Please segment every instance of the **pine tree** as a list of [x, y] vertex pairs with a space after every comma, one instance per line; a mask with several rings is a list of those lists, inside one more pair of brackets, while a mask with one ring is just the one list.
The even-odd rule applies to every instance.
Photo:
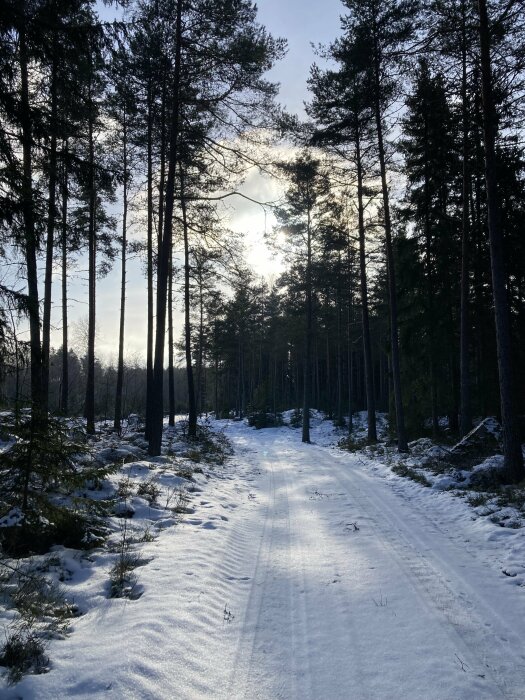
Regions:
[[[191, 95], [197, 98], [196, 103], [200, 111], [209, 115], [210, 127], [220, 122], [222, 129], [229, 126], [233, 134], [246, 129], [246, 124], [254, 123], [255, 113], [262, 113], [254, 96], [269, 103], [276, 89], [262, 79], [262, 75], [282, 52], [282, 44], [273, 40], [262, 28], [256, 26], [256, 8], [244, 0], [237, 3], [222, 2], [210, 4], [204, 1], [187, 6], [180, 0], [177, 6], [174, 33], [175, 54], [171, 92], [171, 129], [165, 193], [164, 225], [159, 250], [155, 352], [152, 385], [156, 403], [152, 407], [149, 449], [151, 454], [158, 454], [161, 446], [163, 407], [163, 390], [162, 386], [168, 276], [168, 264], [172, 242], [173, 214], [177, 187], [184, 189], [184, 168], [180, 168], [181, 141], [184, 137], [181, 119], [186, 116], [185, 103], [188, 86], [183, 79], [192, 76]], [[184, 34], [182, 17], [192, 19], [192, 31]], [[212, 67], [205, 59], [213, 45], [215, 61]], [[188, 381], [191, 385], [191, 358], [188, 358]], [[193, 409], [190, 432], [193, 433]], [[195, 393], [189, 386], [190, 396]], [[187, 49], [182, 51], [183, 41]]]
[[120, 434], [121, 427], [124, 373], [124, 344], [125, 322], [126, 284], [127, 283], [126, 268], [128, 249], [128, 214], [130, 189], [133, 177], [133, 172], [136, 167], [136, 152], [133, 145], [137, 124], [136, 103], [133, 87], [129, 79], [132, 67], [128, 48], [122, 41], [113, 58], [113, 63], [111, 67], [114, 89], [109, 99], [108, 108], [108, 115], [113, 121], [115, 128], [112, 138], [112, 147], [119, 151], [122, 195], [121, 261], [120, 317], [119, 326], [118, 356], [114, 416], [114, 430]]
[[[346, 175], [356, 181], [355, 193], [357, 201], [357, 223], [359, 247], [360, 290], [363, 348], [367, 411], [367, 438], [370, 443], [377, 441], [375, 394], [370, 323], [365, 224], [365, 183], [367, 175], [375, 175], [371, 161], [374, 151], [371, 152], [373, 115], [367, 100], [371, 76], [366, 61], [367, 49], [357, 41], [350, 44], [343, 39], [332, 43], [327, 52], [327, 56], [336, 61], [339, 67], [338, 71], [327, 70], [323, 74], [314, 66], [309, 83], [315, 98], [310, 108], [310, 114], [315, 117], [319, 125], [314, 135], [314, 142], [332, 148], [338, 156], [349, 160], [351, 171]], [[371, 191], [369, 186], [367, 192], [369, 200]]]
[[485, 155], [485, 179], [486, 183], [492, 283], [498, 355], [498, 363], [505, 464], [506, 477], [512, 482], [520, 482], [525, 475], [522, 451], [518, 433], [514, 392], [514, 384], [509, 309], [505, 267], [503, 255], [503, 237], [498, 184], [496, 146], [498, 120], [495, 103], [491, 53], [491, 33], [486, 0], [478, 0], [481, 77], [483, 100], [483, 135]]
[[304, 298], [305, 337], [303, 368], [302, 442], [310, 442], [310, 411], [312, 400], [312, 356], [314, 325], [314, 300], [313, 271], [315, 239], [319, 237], [322, 213], [321, 200], [328, 194], [328, 180], [319, 160], [316, 160], [305, 150], [294, 162], [280, 166], [290, 182], [285, 195], [285, 204], [277, 210], [276, 215], [280, 228], [287, 236], [293, 255], [297, 257], [298, 263], [304, 274], [303, 290]]

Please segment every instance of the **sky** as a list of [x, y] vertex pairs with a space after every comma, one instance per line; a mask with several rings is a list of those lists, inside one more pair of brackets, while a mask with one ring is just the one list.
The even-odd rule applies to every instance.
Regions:
[[[280, 85], [279, 102], [290, 112], [304, 117], [304, 101], [309, 99], [306, 84], [311, 64], [316, 60], [312, 44], [329, 43], [341, 33], [339, 17], [344, 8], [339, 0], [259, 0], [258, 5], [258, 21], [266, 27], [273, 36], [288, 39], [288, 53], [266, 76]], [[271, 254], [264, 243], [264, 235], [273, 225], [272, 215], [258, 206], [240, 198], [230, 198], [228, 206], [230, 227], [244, 235], [247, 248], [246, 261], [261, 277], [272, 278], [279, 272], [280, 264]], [[108, 363], [115, 360], [117, 355], [120, 290], [120, 265], [117, 260], [112, 272], [97, 284], [97, 332], [96, 355]], [[146, 281], [140, 260], [130, 260], [128, 272], [125, 350], [127, 358], [143, 361], [145, 356], [146, 302]], [[70, 310], [70, 340], [73, 347], [81, 352], [80, 331], [88, 312], [86, 274], [81, 262], [79, 269], [72, 272], [69, 284], [71, 301]], [[250, 172], [241, 191], [259, 201], [273, 201], [280, 192], [277, 184]], [[55, 279], [55, 290], [52, 344], [58, 347], [61, 343], [60, 296], [60, 277], [58, 273]], [[115, 10], [100, 3], [99, 9], [101, 16], [110, 19]], [[182, 330], [182, 318], [179, 311], [176, 315], [176, 338]]]

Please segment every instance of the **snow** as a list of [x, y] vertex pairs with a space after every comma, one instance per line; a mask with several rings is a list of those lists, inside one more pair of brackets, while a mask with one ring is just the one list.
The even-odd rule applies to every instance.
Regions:
[[[69, 637], [49, 644], [50, 672], [26, 677], [13, 687], [2, 686], [0, 698], [42, 700], [61, 698], [174, 699], [291, 698], [317, 700], [476, 700], [525, 697], [525, 531], [497, 525], [442, 487], [428, 488], [393, 473], [387, 463], [332, 447], [341, 434], [318, 414], [313, 417], [312, 446], [300, 443], [300, 430], [286, 427], [256, 431], [239, 422], [220, 422], [235, 445], [235, 456], [223, 465], [206, 467], [189, 482], [172, 459], [126, 463], [118, 477], [144, 483], [154, 474], [162, 492], [155, 500], [131, 494], [121, 496], [123, 507], [133, 507], [133, 517], [117, 520], [137, 533], [147, 524], [159, 534], [136, 545], [136, 599], [108, 598], [109, 572], [116, 555], [102, 548], [86, 554], [56, 547], [53, 566], [64, 575], [63, 587], [84, 614], [74, 620]], [[183, 486], [187, 487], [176, 511], [164, 507], [162, 500]]]
[[22, 512], [19, 507], [14, 507], [6, 514], [0, 518], [0, 528], [7, 527], [12, 527], [20, 524], [24, 518], [24, 514]]

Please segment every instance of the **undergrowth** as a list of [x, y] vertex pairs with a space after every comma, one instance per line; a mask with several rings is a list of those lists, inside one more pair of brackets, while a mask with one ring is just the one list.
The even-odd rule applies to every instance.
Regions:
[[417, 482], [426, 487], [430, 487], [431, 484], [425, 475], [406, 465], [400, 462], [392, 466], [392, 471], [396, 474], [400, 476], [405, 477]]
[[196, 463], [203, 461], [210, 464], [223, 465], [228, 457], [233, 454], [233, 448], [231, 443], [223, 431], [215, 431], [205, 424], [200, 424], [197, 429], [197, 438], [190, 441], [187, 437], [183, 436], [188, 443], [188, 446], [184, 456]]
[[14, 612], [14, 616], [4, 630], [5, 640], [0, 650], [0, 665], [7, 667], [6, 679], [9, 684], [15, 683], [26, 673], [41, 673], [48, 671], [49, 661], [46, 652], [49, 641], [54, 638], [63, 638], [68, 630], [71, 618], [78, 614], [77, 607], [68, 601], [60, 585], [47, 577], [45, 573], [45, 566], [39, 565], [31, 561], [18, 561], [4, 558], [0, 563], [0, 597], [5, 608]]

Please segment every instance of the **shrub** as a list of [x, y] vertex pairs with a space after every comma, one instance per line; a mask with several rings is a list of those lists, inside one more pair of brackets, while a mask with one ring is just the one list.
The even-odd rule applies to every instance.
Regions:
[[392, 471], [400, 476], [409, 478], [419, 483], [424, 486], [429, 487], [431, 486], [431, 484], [426, 477], [426, 476], [402, 463], [398, 463], [392, 467]]
[[28, 672], [41, 673], [47, 670], [48, 659], [45, 653], [45, 647], [43, 641], [35, 630], [24, 624], [15, 626], [7, 632], [5, 643], [0, 653], [0, 665], [8, 667], [7, 680], [10, 685], [19, 681], [24, 674]]
[[201, 458], [201, 452], [197, 449], [188, 449], [185, 456], [191, 461], [196, 463], [200, 462]]
[[[183, 478], [190, 481], [194, 481], [193, 475], [195, 470], [190, 467], [183, 467], [179, 469], [178, 469], [176, 473], [179, 477]], [[202, 473], [202, 468], [201, 471]]]
[[257, 429], [260, 429], [276, 427], [282, 427], [283, 422], [281, 414], [274, 414], [270, 412], [259, 411], [248, 415], [248, 425]]
[[512, 506], [521, 510], [525, 508], [525, 489], [522, 487], [511, 487], [501, 486], [497, 502], [501, 506]]
[[73, 499], [66, 505], [57, 505], [46, 499], [36, 502], [31, 510], [26, 511], [18, 525], [0, 528], [0, 542], [4, 551], [9, 555], [17, 557], [46, 553], [52, 545], [60, 544], [66, 547], [81, 549], [89, 549], [101, 543], [107, 535], [107, 528], [103, 520], [105, 513], [104, 505], [84, 499]]
[[1, 529], [0, 540], [5, 550], [12, 555], [21, 556], [31, 553], [45, 553], [51, 544], [84, 547], [90, 530], [95, 527], [96, 507], [88, 504], [88, 499], [83, 499], [81, 507], [75, 504], [75, 499], [70, 498], [67, 506], [57, 504], [66, 495], [90, 482], [97, 483], [115, 467], [102, 467], [94, 462], [90, 464], [78, 465], [74, 457], [86, 449], [71, 438], [73, 430], [65, 421], [50, 417], [33, 427], [27, 415], [17, 422], [12, 417], [7, 419], [14, 441], [11, 447], [0, 455], [0, 512], [9, 513], [19, 512], [21, 517]]
[[[218, 432], [213, 431], [207, 425], [198, 425], [197, 441], [192, 443], [193, 447], [190, 449], [198, 451], [198, 459], [196, 454], [190, 457], [188, 450], [187, 456], [196, 462], [203, 460], [215, 464], [222, 465], [227, 457], [234, 453], [231, 443], [222, 431]], [[197, 450], [196, 443], [199, 445]]]
[[110, 583], [110, 598], [120, 598], [122, 597], [133, 598], [133, 592], [137, 583], [137, 578], [133, 570], [141, 564], [140, 555], [131, 549], [134, 542], [131, 531], [128, 526], [128, 522], [125, 519], [120, 526], [120, 537], [116, 547], [117, 557], [115, 562], [109, 573]]
[[137, 578], [133, 572], [139, 563], [139, 559], [138, 555], [132, 552], [127, 551], [121, 553], [110, 571], [110, 598], [130, 597], [137, 582]]
[[302, 413], [301, 409], [295, 409], [291, 415], [289, 423], [291, 427], [296, 428], [297, 428], [301, 427], [302, 423]]
[[41, 673], [47, 670], [48, 659], [45, 653], [46, 641], [52, 637], [63, 636], [68, 629], [69, 619], [77, 614], [77, 608], [66, 600], [60, 586], [46, 577], [42, 571], [31, 563], [15, 563], [5, 561], [1, 563], [1, 593], [7, 607], [16, 610], [16, 616], [5, 632], [5, 642], [0, 652], [0, 664], [8, 668], [7, 680], [11, 683], [17, 682], [23, 674], [28, 672]]
[[365, 438], [361, 439], [355, 439], [350, 435], [343, 438], [338, 441], [338, 445], [340, 448], [350, 452], [355, 452], [361, 450], [367, 446], [367, 442]]
[[467, 501], [471, 507], [476, 507], [484, 505], [488, 502], [488, 495], [484, 493], [476, 493], [467, 497]]
[[152, 476], [151, 478], [141, 482], [137, 488], [137, 495], [145, 498], [151, 503], [156, 502], [160, 496], [161, 490], [158, 484]]
[[36, 426], [32, 424], [30, 417], [24, 416], [20, 422], [11, 422], [10, 429], [15, 441], [11, 447], [0, 455], [0, 484], [3, 497], [10, 507], [15, 505], [20, 506], [25, 510], [50, 487], [70, 487], [81, 482], [73, 458], [76, 453], [82, 449], [80, 445], [75, 443], [70, 439], [65, 422], [52, 418], [44, 419]]

